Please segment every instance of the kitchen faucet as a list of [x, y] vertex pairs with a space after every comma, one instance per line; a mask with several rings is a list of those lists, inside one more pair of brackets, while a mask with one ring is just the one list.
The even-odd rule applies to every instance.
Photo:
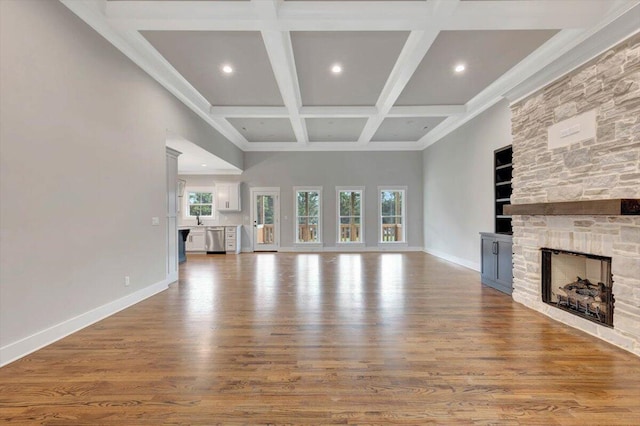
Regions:
[[196, 215], [197, 225], [202, 225], [202, 221], [200, 220], [200, 216], [198, 215]]

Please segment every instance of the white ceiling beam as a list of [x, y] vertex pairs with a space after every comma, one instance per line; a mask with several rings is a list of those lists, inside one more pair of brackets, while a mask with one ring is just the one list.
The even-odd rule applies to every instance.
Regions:
[[289, 33], [277, 31], [262, 31], [262, 35], [275, 77], [278, 84], [283, 101], [289, 113], [292, 127], [298, 143], [305, 145], [308, 141], [306, 125], [304, 121], [299, 115], [299, 111], [302, 105], [301, 97], [299, 87], [293, 56], [293, 52]]
[[213, 117], [228, 118], [250, 118], [254, 117], [259, 118], [289, 118], [289, 110], [285, 107], [246, 106], [233, 106], [229, 107], [211, 106], [210, 111], [210, 115]]
[[[228, 30], [259, 31], [265, 30], [284, 31], [343, 31], [348, 30], [395, 31], [422, 30], [428, 28], [444, 30], [503, 29], [551, 29], [586, 28], [599, 21], [611, 6], [612, 0], [591, 1], [588, 7], [584, 7], [584, 0], [540, 0], [461, 2], [454, 0], [444, 0], [444, 7], [437, 8], [432, 5], [433, 0], [423, 2], [411, 1], [332, 2], [324, 1], [300, 2], [280, 2], [273, 5], [273, 0], [255, 0], [250, 2], [209, 1], [106, 1], [105, 12], [108, 19], [122, 27], [139, 30]], [[277, 12], [265, 16], [263, 4], [277, 8]], [[441, 12], [445, 8], [451, 10], [450, 3], [456, 3], [455, 9], [449, 17]], [[622, 0], [626, 3], [633, 4], [635, 0]]]
[[379, 111], [379, 115], [369, 118], [362, 132], [358, 141], [361, 145], [369, 142], [381, 124], [385, 116], [390, 110], [398, 97], [408, 82], [436, 38], [439, 32], [431, 30], [429, 31], [413, 31], [409, 36], [385, 84], [376, 104]]
[[[419, 150], [415, 141], [405, 142], [373, 142], [368, 145], [359, 145], [351, 140], [346, 142], [311, 142], [304, 146], [304, 151], [398, 151], [415, 151]], [[300, 145], [296, 143], [250, 143], [245, 151], [259, 152], [272, 151], [300, 151]]]
[[[215, 118], [289, 118], [289, 110], [285, 107], [253, 106], [210, 106], [210, 115]], [[378, 107], [354, 106], [302, 106], [299, 111], [299, 116], [303, 118], [353, 118], [370, 117], [379, 115]], [[422, 106], [394, 106], [388, 111], [387, 117], [445, 117], [465, 113], [468, 108], [464, 105], [426, 105]]]
[[[439, 34], [437, 28], [428, 30], [412, 31], [409, 36], [384, 86], [376, 104], [379, 111], [379, 115], [368, 119], [359, 138], [358, 143], [364, 145], [369, 143], [409, 81], [415, 71]], [[429, 10], [425, 12], [439, 20], [450, 16], [458, 6], [459, 0], [433, 0], [427, 3]]]
[[[299, 114], [302, 103], [290, 34], [286, 32], [274, 30], [263, 30], [261, 32], [265, 46], [283, 101], [289, 113], [291, 124], [298, 143], [304, 145], [308, 143], [308, 137], [305, 120]], [[277, 0], [255, 0], [251, 1], [265, 20], [278, 20], [278, 6], [282, 4]]]
[[306, 118], [323, 118], [327, 117], [334, 118], [352, 118], [369, 117], [378, 114], [378, 109], [374, 107], [346, 106], [309, 106], [300, 108], [300, 116]]
[[91, 2], [68, 0], [61, 0], [61, 2], [145, 71], [192, 110], [230, 141], [240, 148], [244, 149], [249, 141], [224, 119], [211, 117], [209, 114], [210, 104], [203, 96], [154, 49], [149, 42], [136, 31], [115, 28], [105, 20], [104, 11], [110, 2], [105, 7], [104, 2], [91, 1]]
[[463, 114], [467, 111], [467, 107], [464, 105], [429, 105], [427, 106], [395, 106], [391, 107], [387, 115], [389, 117], [447, 117], [453, 115]]
[[[418, 67], [424, 57], [439, 34], [439, 30], [435, 29], [412, 31], [400, 54], [398, 59], [388, 78], [376, 104], [381, 115], [369, 118], [359, 138], [358, 143], [366, 146], [371, 140]], [[452, 15], [459, 5], [459, 0], [433, 0], [428, 3], [429, 9], [428, 14], [433, 17], [439, 22]]]

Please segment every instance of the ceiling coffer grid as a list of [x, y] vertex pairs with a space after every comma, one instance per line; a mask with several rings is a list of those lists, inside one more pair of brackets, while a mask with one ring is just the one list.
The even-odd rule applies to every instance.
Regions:
[[[576, 0], [491, 0], [327, 1], [280, 0], [215, 1], [91, 0], [83, 2], [61, 0], [232, 142], [245, 150], [372, 150], [423, 149], [503, 97], [509, 91], [624, 13], [638, 13], [640, 0], [614, 0], [605, 2]], [[458, 63], [467, 66], [463, 73], [453, 72]], [[340, 65], [342, 73], [331, 73], [333, 65]], [[233, 67], [230, 74], [221, 69], [226, 65]]]

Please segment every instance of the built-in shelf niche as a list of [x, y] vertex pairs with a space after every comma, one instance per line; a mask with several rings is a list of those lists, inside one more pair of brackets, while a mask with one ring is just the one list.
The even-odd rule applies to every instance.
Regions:
[[512, 146], [510, 145], [494, 151], [494, 165], [495, 201], [495, 233], [512, 235], [512, 225], [511, 216], [504, 213], [503, 210], [504, 206], [510, 205], [510, 199], [512, 192], [512, 185], [511, 183], [513, 171], [512, 161], [513, 153]]

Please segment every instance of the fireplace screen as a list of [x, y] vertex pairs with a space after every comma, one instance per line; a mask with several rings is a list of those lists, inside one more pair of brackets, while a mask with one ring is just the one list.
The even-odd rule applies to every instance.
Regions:
[[612, 291], [611, 258], [587, 254], [542, 248], [542, 294], [543, 302], [606, 326], [613, 327], [613, 315], [614, 299]]

